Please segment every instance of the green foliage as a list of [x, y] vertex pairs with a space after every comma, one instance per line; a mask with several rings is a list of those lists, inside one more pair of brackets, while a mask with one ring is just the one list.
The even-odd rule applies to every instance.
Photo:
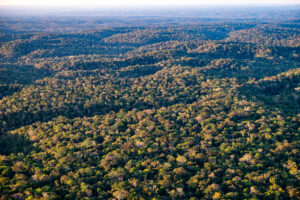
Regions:
[[[298, 199], [300, 184], [299, 157], [300, 107], [299, 30], [291, 27], [289, 21], [260, 23], [255, 28], [251, 21], [237, 21], [231, 22], [194, 23], [183, 25], [170, 25], [153, 26], [144, 21], [143, 25], [135, 27], [127, 25], [90, 30], [84, 27], [68, 32], [67, 26], [65, 32], [44, 32], [45, 27], [38, 28], [33, 25], [27, 33], [19, 33], [13, 25], [10, 33], [1, 34], [0, 99], [0, 199], [193, 199]], [[64, 22], [58, 20], [57, 25]]]

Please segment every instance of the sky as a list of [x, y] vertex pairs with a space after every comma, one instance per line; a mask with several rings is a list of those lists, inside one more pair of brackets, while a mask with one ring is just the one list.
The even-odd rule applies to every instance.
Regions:
[[268, 4], [266, 5], [273, 4], [300, 4], [300, 0], [0, 0], [0, 5], [3, 6], [70, 6], [68, 5], [77, 6], [136, 6], [159, 5], [230, 5], [234, 4], [243, 5], [248, 4], [261, 5]]

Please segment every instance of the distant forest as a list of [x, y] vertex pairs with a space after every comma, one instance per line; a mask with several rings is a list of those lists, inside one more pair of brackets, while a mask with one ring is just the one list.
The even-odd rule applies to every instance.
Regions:
[[220, 200], [226, 199], [271, 200], [300, 199], [300, 6], [284, 7], [184, 8], [97, 10], [36, 10], [0, 7], [0, 200], [71, 199], [164, 200], [195, 199]]

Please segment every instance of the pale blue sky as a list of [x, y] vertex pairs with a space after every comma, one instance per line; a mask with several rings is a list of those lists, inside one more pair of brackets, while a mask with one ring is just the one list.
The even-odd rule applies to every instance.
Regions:
[[0, 0], [0, 5], [34, 6], [64, 6], [68, 5], [77, 6], [91, 6], [95, 5], [100, 6], [129, 6], [136, 5], [134, 6], [153, 5], [225, 5], [238, 4], [242, 5], [249, 4], [256, 4], [260, 5], [267, 4], [300, 4], [300, 0]]

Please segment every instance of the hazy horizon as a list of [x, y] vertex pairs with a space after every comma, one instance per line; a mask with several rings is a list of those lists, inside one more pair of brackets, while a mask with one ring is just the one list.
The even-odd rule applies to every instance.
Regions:
[[236, 4], [236, 5], [221, 4], [217, 5], [163, 5], [159, 6], [157, 5], [145, 6], [141, 5], [113, 6], [80, 6], [76, 5], [66, 6], [43, 6], [39, 5], [23, 6], [0, 6], [0, 17], [17, 16], [80, 16], [103, 17], [140, 17], [138, 16], [147, 17], [167, 17], [184, 18], [188, 17], [197, 18], [223, 18], [225, 17], [229, 19], [238, 17], [245, 19], [255, 18], [268, 19], [272, 18], [291, 19], [299, 16], [300, 5], [278, 5], [272, 4], [257, 5], [253, 4], [249, 5]]
[[300, 0], [291, 0], [287, 1], [283, 0], [246, 0], [242, 1], [236, 0], [210, 0], [209, 2], [204, 0], [184, 0], [186, 1], [178, 0], [147, 0], [143, 1], [131, 0], [126, 1], [116, 0], [105, 1], [89, 0], [43, 0], [45, 1], [31, 0], [26, 1], [18, 0], [3, 0], [0, 2], [0, 6], [32, 6], [37, 7], [50, 6], [56, 7], [73, 6], [71, 7], [78, 6], [86, 6], [88, 7], [92, 6], [103, 7], [136, 6], [140, 7], [147, 6], [204, 6], [202, 5], [209, 6], [224, 6], [229, 5], [227, 6], [238, 5], [236, 6], [242, 5], [246, 6], [247, 5], [258, 5], [256, 6], [263, 5], [291, 5], [300, 4]]

